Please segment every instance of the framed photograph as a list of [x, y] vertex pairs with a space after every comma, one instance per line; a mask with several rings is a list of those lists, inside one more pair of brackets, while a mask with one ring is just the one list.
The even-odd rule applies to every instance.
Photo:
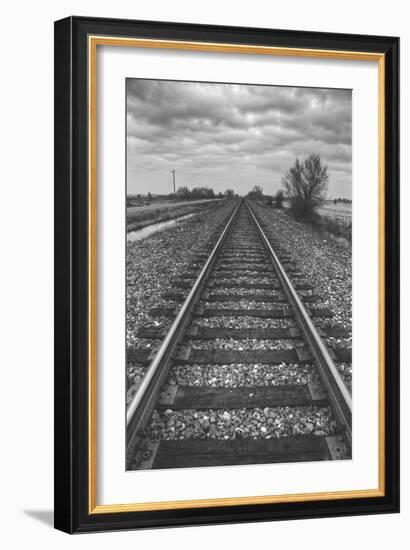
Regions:
[[171, 23], [71, 17], [55, 22], [55, 527], [68, 533], [398, 512], [399, 508], [399, 38]]

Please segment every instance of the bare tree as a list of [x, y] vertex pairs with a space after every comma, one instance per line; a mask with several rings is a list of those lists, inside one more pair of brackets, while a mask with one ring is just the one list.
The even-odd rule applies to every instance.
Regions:
[[311, 154], [302, 162], [296, 159], [295, 164], [288, 170], [286, 170], [282, 178], [282, 184], [286, 190], [291, 202], [291, 208], [295, 216], [301, 219], [311, 220], [314, 216], [316, 207], [323, 201], [326, 191], [329, 177], [326, 165], [323, 164], [319, 155]]

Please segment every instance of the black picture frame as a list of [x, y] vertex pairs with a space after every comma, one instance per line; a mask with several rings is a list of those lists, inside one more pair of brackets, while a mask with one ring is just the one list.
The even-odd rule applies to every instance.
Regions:
[[[55, 527], [68, 533], [211, 524], [281, 520], [399, 512], [399, 39], [394, 37], [370, 36], [158, 22], [106, 19], [87, 17], [69, 17], [55, 23], [55, 487]], [[196, 508], [149, 511], [129, 511], [93, 514], [89, 510], [89, 461], [88, 448], [89, 422], [88, 331], [89, 295], [88, 246], [89, 198], [87, 185], [88, 171], [88, 75], [87, 40], [90, 35], [114, 36], [215, 43], [380, 53], [385, 55], [385, 278], [385, 425], [385, 495], [379, 497]]]

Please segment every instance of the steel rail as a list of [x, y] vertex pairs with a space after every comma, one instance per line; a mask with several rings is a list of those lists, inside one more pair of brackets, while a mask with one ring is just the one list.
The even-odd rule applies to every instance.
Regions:
[[330, 401], [333, 409], [339, 421], [345, 429], [348, 442], [351, 447], [352, 441], [352, 403], [351, 396], [346, 387], [328, 351], [288, 276], [282, 266], [251, 207], [245, 198], [245, 203], [251, 215], [263, 242], [270, 255], [271, 260], [275, 270], [281, 282], [288, 299], [292, 306], [304, 336], [312, 351], [317, 363], [322, 380], [328, 392]]
[[162, 386], [168, 374], [169, 360], [172, 356], [183, 335], [191, 313], [197, 302], [205, 282], [208, 277], [217, 256], [227, 236], [243, 200], [239, 200], [223, 231], [196, 280], [185, 301], [181, 307], [166, 336], [147, 370], [137, 391], [127, 409], [126, 418], [127, 442], [127, 460], [129, 459], [137, 445], [141, 433], [145, 428], [155, 406], [155, 398]]

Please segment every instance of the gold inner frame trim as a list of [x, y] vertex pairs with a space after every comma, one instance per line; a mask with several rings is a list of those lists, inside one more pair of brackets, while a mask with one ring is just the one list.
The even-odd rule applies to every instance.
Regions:
[[[260, 504], [381, 497], [385, 495], [385, 239], [384, 227], [385, 223], [385, 57], [382, 53], [275, 47], [250, 45], [130, 38], [89, 35], [88, 40], [88, 115], [89, 140], [88, 179], [89, 218], [88, 237], [89, 251], [88, 256], [89, 288], [88, 295], [89, 303], [88, 326], [89, 348], [88, 360], [89, 400], [88, 468], [89, 480], [88, 487], [89, 503], [88, 508], [90, 514], [169, 510], [195, 508], [233, 506]], [[295, 57], [325, 58], [343, 60], [374, 61], [378, 63], [378, 211], [379, 218], [378, 237], [378, 274], [379, 278], [378, 293], [379, 297], [378, 342], [379, 359], [378, 364], [378, 433], [379, 437], [378, 454], [378, 489], [358, 490], [243, 497], [132, 503], [128, 504], [98, 505], [97, 500], [97, 356], [96, 330], [97, 314], [96, 292], [97, 284], [97, 233], [96, 229], [97, 217], [97, 137], [96, 116], [97, 86], [97, 46], [115, 46], [160, 49], [166, 49]]]

